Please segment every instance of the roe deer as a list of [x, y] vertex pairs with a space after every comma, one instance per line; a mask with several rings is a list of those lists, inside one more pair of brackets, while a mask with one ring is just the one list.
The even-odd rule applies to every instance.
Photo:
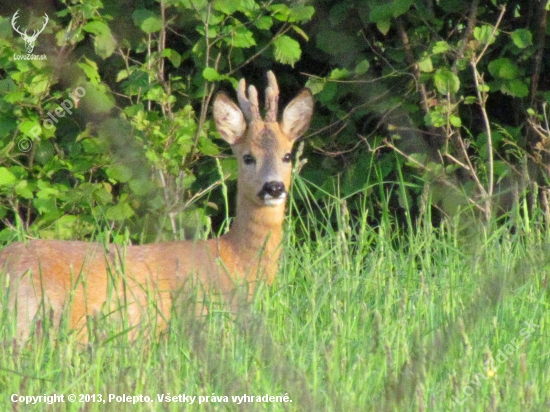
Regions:
[[[126, 312], [129, 324], [135, 325], [144, 313], [151, 298], [162, 319], [169, 319], [174, 291], [181, 289], [190, 278], [206, 290], [220, 293], [224, 299], [230, 299], [240, 285], [248, 288], [245, 296], [249, 297], [257, 281], [264, 278], [271, 285], [277, 270], [286, 200], [292, 172], [291, 153], [293, 144], [308, 128], [313, 111], [313, 99], [309, 89], [304, 89], [286, 106], [280, 124], [277, 117], [279, 91], [275, 75], [271, 71], [267, 73], [266, 105], [267, 112], [264, 120], [260, 115], [257, 92], [254, 86], [249, 87], [247, 96], [245, 79], [240, 80], [237, 93], [241, 109], [223, 92], [218, 93], [213, 104], [213, 114], [220, 136], [229, 143], [238, 160], [237, 211], [229, 232], [218, 238], [202, 241], [180, 241], [125, 247], [77, 241], [32, 240], [27, 243], [14, 243], [0, 252], [0, 274], [5, 273], [8, 279], [2, 279], [2, 285], [10, 284], [9, 306], [17, 312], [17, 332], [20, 337], [28, 336], [32, 322], [46, 314], [52, 316], [57, 324], [64, 309], [71, 329], [86, 330], [86, 317], [104, 309], [114, 312], [122, 306]], [[86, 340], [85, 336], [78, 335], [80, 340]]]

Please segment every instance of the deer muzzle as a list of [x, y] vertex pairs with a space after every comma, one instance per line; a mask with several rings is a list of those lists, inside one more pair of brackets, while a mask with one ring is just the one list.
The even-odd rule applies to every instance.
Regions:
[[268, 206], [272, 206], [272, 207], [280, 205], [286, 200], [287, 194], [284, 183], [280, 181], [269, 181], [264, 184], [261, 190], [258, 194], [258, 197]]

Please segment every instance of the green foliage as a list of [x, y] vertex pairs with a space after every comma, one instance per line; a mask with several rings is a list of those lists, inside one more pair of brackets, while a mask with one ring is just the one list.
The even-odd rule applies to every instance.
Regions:
[[[34, 407], [12, 402], [12, 396], [64, 395], [65, 402], [53, 404], [52, 410], [101, 412], [107, 410], [140, 411], [237, 411], [242, 410], [282, 412], [325, 411], [367, 412], [450, 411], [546, 411], [550, 393], [548, 382], [550, 343], [546, 331], [550, 316], [547, 285], [549, 233], [539, 215], [531, 222], [519, 218], [515, 235], [507, 225], [488, 236], [481, 234], [464, 238], [447, 223], [436, 229], [425, 220], [416, 230], [401, 230], [393, 219], [391, 210], [382, 203], [380, 225], [368, 225], [369, 212], [366, 207], [355, 217], [347, 206], [349, 199], [326, 196], [324, 204], [310, 203], [304, 214], [295, 197], [311, 198], [317, 188], [298, 177], [290, 207], [293, 211], [284, 243], [285, 254], [274, 286], [257, 290], [252, 304], [242, 307], [236, 316], [212, 305], [207, 316], [197, 316], [196, 303], [209, 297], [183, 296], [173, 309], [168, 330], [156, 334], [158, 301], [151, 295], [141, 324], [129, 329], [125, 321], [127, 313], [115, 303], [88, 319], [90, 343], [78, 344], [65, 316], [55, 326], [49, 315], [36, 322], [28, 342], [20, 343], [16, 338], [16, 317], [8, 304], [9, 287], [0, 294], [0, 408], [37, 411], [50, 408], [43, 402]], [[292, 402], [238, 402], [231, 397], [246, 395], [287, 395]], [[119, 402], [108, 395], [151, 396], [152, 402]], [[166, 402], [156, 396], [197, 396], [194, 402]], [[227, 402], [198, 402], [198, 396], [212, 396], [228, 396]], [[69, 394], [96, 396], [69, 402]], [[384, 184], [373, 179], [367, 185]]]
[[275, 46], [274, 56], [276, 60], [282, 63], [291, 65], [292, 67], [299, 60], [301, 55], [301, 51], [299, 43], [295, 40], [288, 36], [284, 35], [274, 41], [274, 48]]
[[[313, 144], [321, 152], [330, 153], [333, 159], [319, 162], [310, 173], [322, 175], [332, 181], [323, 186], [341, 192], [340, 181], [354, 181], [347, 178], [362, 162], [391, 163], [388, 186], [399, 177], [399, 162], [394, 155], [404, 158], [407, 171], [403, 175], [420, 211], [425, 205], [425, 190], [438, 186], [441, 193], [456, 191], [454, 211], [471, 207], [488, 217], [494, 210], [509, 211], [512, 205], [502, 200], [514, 196], [500, 196], [500, 192], [514, 192], [516, 197], [536, 187], [528, 183], [535, 179], [538, 185], [546, 186], [549, 178], [545, 163], [548, 158], [548, 112], [544, 113], [548, 97], [548, 43], [542, 3], [522, 4], [507, 2], [487, 4], [441, 1], [429, 6], [425, 2], [408, 0], [384, 2], [376, 0], [362, 1], [347, 0], [318, 3], [316, 13], [325, 18], [314, 21], [309, 33], [321, 50], [328, 55], [325, 74], [311, 79], [308, 84], [325, 110], [316, 120], [330, 133], [330, 138], [316, 138]], [[397, 211], [402, 208], [402, 197], [396, 192], [392, 203]], [[318, 59], [317, 51], [308, 51], [301, 59]], [[508, 128], [516, 131], [502, 137], [497, 131]], [[363, 188], [360, 182], [350, 192], [362, 193]], [[356, 70], [361, 62], [368, 62], [364, 70]], [[535, 174], [524, 176], [525, 165]], [[341, 170], [339, 177], [331, 179], [331, 175]], [[442, 206], [442, 214], [453, 215]], [[357, 136], [364, 139], [365, 145], [358, 143]], [[527, 112], [532, 108], [537, 120]]]
[[460, 81], [457, 75], [452, 72], [446, 68], [441, 68], [436, 71], [434, 75], [434, 83], [437, 90], [440, 94], [445, 95], [455, 94], [459, 91], [460, 87]]
[[[51, 16], [46, 31], [41, 34], [36, 48], [48, 56], [48, 61], [14, 60], [13, 51], [22, 52], [21, 38], [10, 28], [10, 13], [1, 19], [0, 136], [0, 166], [6, 169], [0, 202], [4, 240], [18, 226], [54, 236], [62, 216], [74, 216], [82, 232], [63, 231], [69, 237], [93, 237], [90, 227], [97, 222], [117, 233], [128, 225], [134, 241], [192, 236], [198, 225], [221, 227], [224, 212], [211, 206], [230, 203], [216, 187], [223, 177], [233, 181], [235, 164], [215, 130], [208, 111], [216, 87], [229, 90], [243, 77], [262, 88], [265, 70], [272, 69], [279, 75], [282, 104], [306, 81], [318, 101], [305, 156], [310, 159], [303, 175], [332, 195], [364, 194], [364, 178], [376, 172], [385, 178], [396, 213], [403, 218], [403, 198], [422, 210], [426, 188], [444, 185], [435, 192], [444, 194], [447, 188], [463, 195], [455, 210], [467, 207], [487, 209], [498, 194], [529, 180], [521, 170], [536, 171], [534, 179], [540, 187], [546, 185], [547, 125], [544, 104], [550, 101], [546, 71], [548, 50], [540, 3], [520, 6], [504, 2], [479, 5], [442, 0], [433, 7], [416, 0], [295, 2], [217, 1], [146, 1], [132, 6], [75, 1]], [[407, 196], [392, 190], [401, 173], [406, 178]], [[380, 194], [369, 192], [374, 220]], [[86, 92], [75, 101], [70, 96], [79, 86]], [[60, 105], [66, 100], [73, 106], [68, 114]], [[44, 187], [55, 189], [55, 195], [39, 192]], [[322, 191], [314, 194], [316, 201], [324, 201]], [[18, 183], [8, 183], [12, 174]], [[500, 5], [508, 9], [500, 16]]]
[[[544, 326], [547, 322], [547, 253], [549, 216], [548, 193], [550, 74], [546, 2], [495, 0], [488, 2], [397, 0], [330, 0], [309, 2], [236, 0], [182, 0], [111, 2], [74, 0], [56, 3], [57, 9], [46, 9], [50, 19], [33, 52], [46, 55], [48, 60], [26, 60], [13, 57], [25, 53], [22, 39], [10, 26], [17, 4], [3, 6], [0, 31], [0, 242], [18, 237], [73, 238], [135, 243], [209, 235], [228, 226], [227, 193], [233, 193], [236, 164], [217, 135], [209, 110], [216, 88], [231, 91], [242, 77], [262, 88], [267, 69], [278, 73], [282, 106], [305, 82], [316, 97], [316, 111], [304, 152], [309, 161], [294, 182], [281, 274], [275, 287], [259, 290], [254, 311], [229, 319], [216, 309], [204, 320], [175, 314], [168, 334], [130, 342], [125, 332], [97, 318], [90, 318], [99, 338], [82, 351], [69, 331], [63, 330], [59, 341], [52, 340], [47, 318], [26, 347], [14, 342], [14, 317], [1, 295], [0, 350], [0, 393], [43, 394], [69, 387], [73, 393], [164, 393], [227, 394], [289, 392], [294, 402], [287, 410], [544, 410], [548, 401], [548, 341], [544, 333], [535, 336], [496, 371], [481, 366], [520, 334], [524, 319]], [[20, 9], [24, 26], [39, 27], [38, 10]], [[474, 225], [462, 226], [458, 216], [472, 211]], [[87, 404], [90, 410], [105, 410], [104, 404]], [[509, 222], [490, 218], [496, 214], [506, 214]], [[484, 379], [480, 386], [467, 379], [477, 376]], [[5, 409], [18, 407], [3, 398]], [[74, 403], [67, 410], [85, 407]]]
[[75, 238], [93, 237], [97, 223], [112, 229], [114, 238], [128, 224], [134, 240], [145, 241], [194, 235], [199, 224], [209, 226], [205, 213], [216, 213], [209, 206], [221, 201], [219, 191], [212, 191], [220, 182], [221, 175], [214, 158], [221, 158], [222, 174], [235, 178], [234, 160], [224, 158], [228, 147], [219, 140], [209, 113], [215, 82], [227, 82], [226, 88], [235, 87], [241, 70], [259, 64], [264, 72], [271, 51], [273, 61], [292, 66], [301, 58], [301, 44], [309, 39], [300, 26], [311, 19], [315, 10], [309, 5], [236, 1], [141, 2], [135, 5], [94, 2], [72, 2], [56, 13], [51, 12], [47, 30], [39, 36], [36, 49], [47, 56], [47, 60], [17, 60], [12, 56], [22, 52], [20, 37], [10, 29], [11, 14], [1, 17], [1, 32], [0, 73], [0, 216], [4, 224], [0, 237], [7, 240], [18, 225], [40, 237]]

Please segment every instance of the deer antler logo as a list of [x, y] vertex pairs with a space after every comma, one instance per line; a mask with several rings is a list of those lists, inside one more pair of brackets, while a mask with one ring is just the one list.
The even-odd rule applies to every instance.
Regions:
[[43, 26], [40, 30], [34, 30], [33, 35], [28, 35], [26, 29], [24, 33], [20, 31], [19, 27], [16, 26], [16, 21], [18, 17], [19, 10], [17, 10], [12, 19], [12, 26], [14, 30], [22, 36], [24, 41], [27, 54], [31, 54], [34, 48], [38, 35], [43, 31], [47, 24], [49, 20], [49, 16], [45, 13], [44, 19], [45, 19]]

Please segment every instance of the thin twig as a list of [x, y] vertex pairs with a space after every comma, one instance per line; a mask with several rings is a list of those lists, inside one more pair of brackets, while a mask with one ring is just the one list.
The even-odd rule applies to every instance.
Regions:
[[476, 61], [472, 59], [471, 63], [473, 71], [477, 97], [478, 97], [479, 104], [487, 136], [488, 164], [489, 162], [489, 182], [485, 197], [486, 209], [485, 213], [487, 219], [489, 219], [491, 206], [490, 204], [494, 186], [494, 162], [493, 145], [490, 122], [486, 109], [486, 101], [487, 97], [483, 80], [477, 69]]
[[455, 59], [452, 68], [453, 73], [457, 74], [458, 68], [457, 66], [461, 58], [463, 57], [466, 50], [469, 46], [469, 41], [474, 31], [475, 26], [477, 22], [477, 14], [478, 10], [479, 0], [474, 0], [470, 6], [470, 10], [468, 18], [468, 24], [464, 33], [461, 40], [461, 45], [457, 52], [457, 56], [460, 58]]
[[474, 53], [471, 62], [478, 101], [481, 111], [487, 136], [487, 137], [489, 172], [489, 180], [488, 187], [486, 191], [485, 202], [485, 215], [487, 220], [489, 220], [491, 213], [491, 205], [494, 188], [494, 162], [493, 143], [490, 123], [486, 108], [487, 94], [486, 94], [484, 81], [477, 68], [477, 66], [487, 50], [501, 22], [506, 10], [505, 6], [501, 6], [501, 12], [489, 38], [482, 51], [476, 58]]
[[481, 53], [479, 55], [475, 62], [476, 66], [477, 65], [486, 52], [491, 42], [494, 37], [497, 30], [505, 13], [506, 9], [506, 8], [503, 4], [501, 7], [501, 12], [499, 16], [491, 34]]

